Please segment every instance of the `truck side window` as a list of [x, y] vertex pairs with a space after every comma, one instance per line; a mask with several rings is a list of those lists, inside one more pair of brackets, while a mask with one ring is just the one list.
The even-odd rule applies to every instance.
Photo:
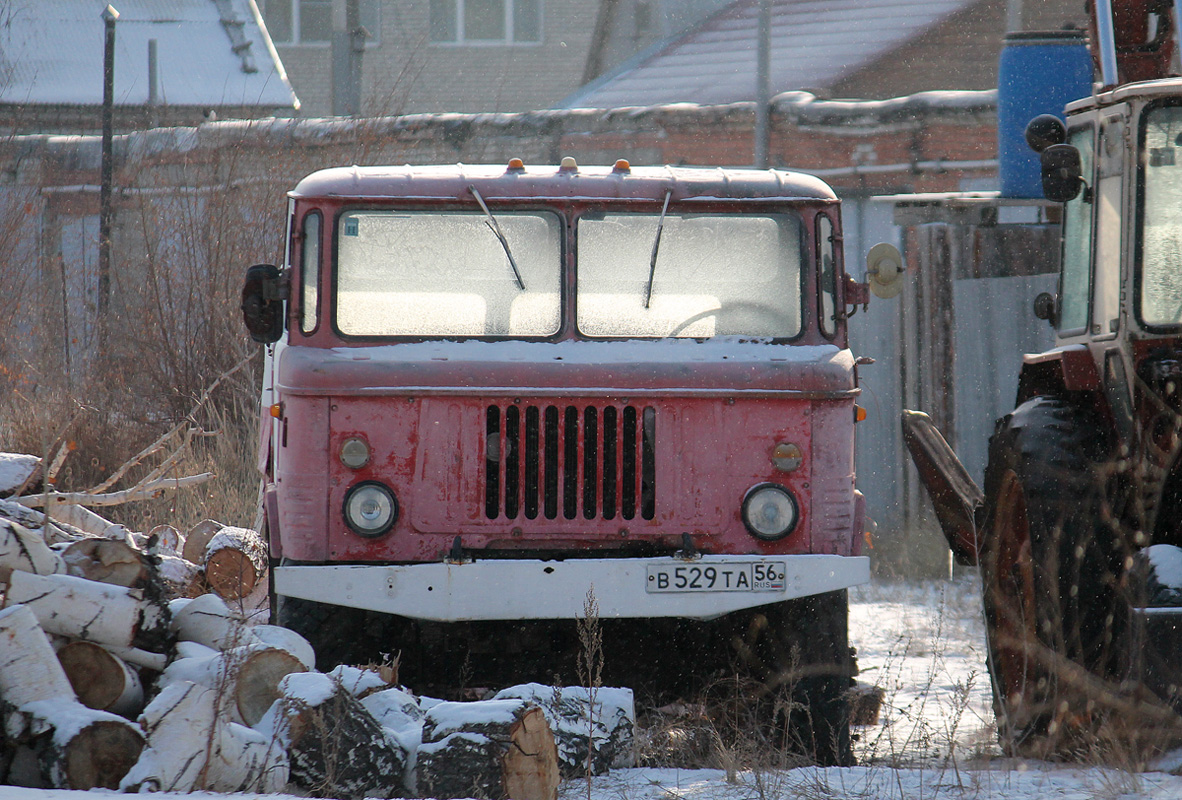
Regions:
[[312, 332], [318, 326], [318, 294], [319, 268], [321, 245], [321, 217], [319, 213], [309, 213], [304, 217], [301, 247], [301, 276], [302, 296], [301, 309], [302, 315], [301, 328], [304, 333]]
[[827, 215], [821, 214], [817, 216], [816, 235], [818, 277], [820, 293], [820, 325], [822, 333], [829, 338], [836, 333], [836, 292], [837, 282], [835, 248], [832, 222]]
[[[1085, 330], [1089, 321], [1089, 303], [1092, 269], [1092, 245], [1091, 224], [1093, 209], [1092, 194], [1085, 189], [1074, 199], [1065, 204], [1063, 224], [1063, 243], [1060, 285], [1059, 330], [1063, 332]], [[1079, 149], [1084, 180], [1089, 188], [1094, 187], [1093, 170], [1094, 158], [1093, 131], [1090, 126], [1073, 130], [1069, 136], [1069, 142]]]

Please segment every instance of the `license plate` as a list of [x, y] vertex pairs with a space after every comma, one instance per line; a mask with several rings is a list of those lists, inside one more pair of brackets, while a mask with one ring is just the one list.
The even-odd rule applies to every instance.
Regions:
[[647, 568], [646, 591], [651, 592], [773, 592], [784, 591], [786, 571], [784, 561], [754, 561], [719, 564], [649, 564]]

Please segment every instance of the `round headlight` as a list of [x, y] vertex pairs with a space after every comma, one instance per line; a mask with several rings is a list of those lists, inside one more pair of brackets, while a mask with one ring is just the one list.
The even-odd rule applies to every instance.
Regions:
[[359, 437], [350, 437], [343, 442], [340, 449], [340, 460], [347, 467], [354, 469], [359, 469], [367, 464], [370, 459], [370, 449], [366, 441]]
[[744, 498], [741, 510], [742, 519], [749, 532], [759, 539], [769, 541], [781, 539], [786, 536], [795, 528], [799, 515], [796, 500], [785, 487], [775, 484], [765, 483], [751, 488]]
[[347, 492], [344, 502], [344, 518], [350, 529], [361, 536], [374, 537], [384, 534], [392, 527], [398, 516], [398, 504], [392, 491], [383, 484], [375, 482], [363, 482], [354, 486]]

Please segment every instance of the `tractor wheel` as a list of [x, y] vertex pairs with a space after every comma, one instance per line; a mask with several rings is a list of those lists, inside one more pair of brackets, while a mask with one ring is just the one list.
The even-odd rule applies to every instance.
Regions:
[[822, 766], [848, 766], [854, 763], [851, 746], [849, 693], [854, 666], [848, 642], [848, 594], [843, 590], [768, 605], [731, 615], [732, 642], [742, 671], [754, 680], [762, 699], [767, 721], [774, 724], [778, 742], [787, 752], [804, 756]]
[[1095, 705], [1084, 686], [1083, 671], [1107, 680], [1118, 667], [1116, 648], [1124, 615], [1119, 606], [1117, 583], [1125, 556], [1107, 501], [1109, 437], [1100, 421], [1084, 410], [1057, 397], [1035, 397], [1001, 420], [990, 444], [985, 493], [989, 513], [983, 533], [982, 572], [994, 707], [1003, 748], [1014, 754], [1053, 751], [1071, 747], [1077, 733], [1086, 733], [1095, 721]]

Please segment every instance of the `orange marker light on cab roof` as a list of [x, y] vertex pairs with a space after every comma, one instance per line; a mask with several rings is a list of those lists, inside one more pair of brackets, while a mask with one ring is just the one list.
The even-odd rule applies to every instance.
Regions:
[[630, 164], [628, 160], [624, 159], [618, 159], [615, 163], [613, 170], [615, 172], [630, 172]]
[[509, 160], [507, 167], [507, 171], [524, 171], [524, 163], [522, 159], [514, 157]]

